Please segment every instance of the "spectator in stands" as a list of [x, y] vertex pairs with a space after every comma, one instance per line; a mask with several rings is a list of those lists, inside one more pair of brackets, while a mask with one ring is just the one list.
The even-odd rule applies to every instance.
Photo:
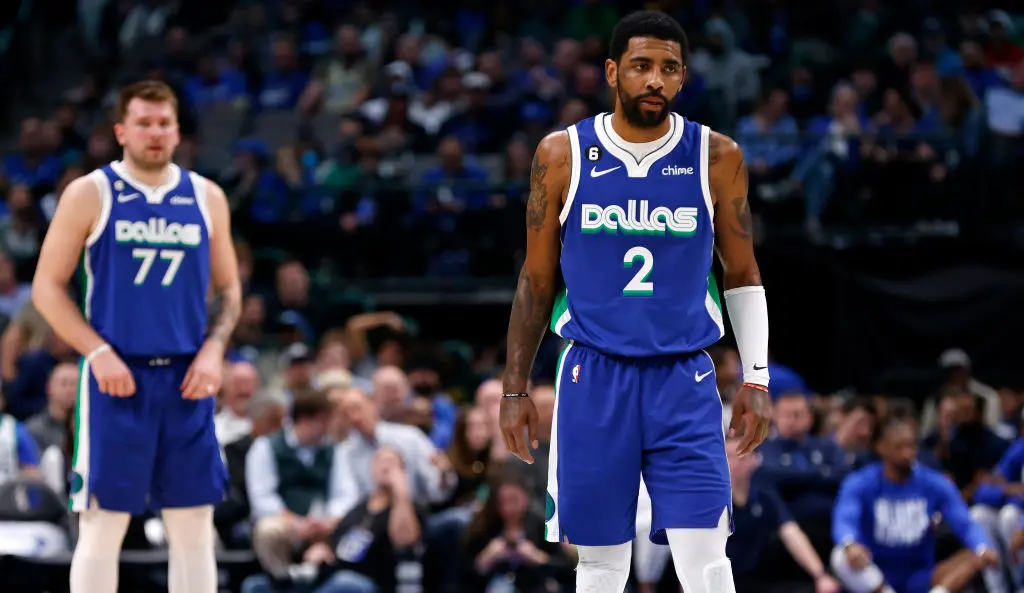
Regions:
[[0, 484], [18, 477], [36, 478], [40, 477], [38, 468], [40, 460], [39, 450], [33, 437], [26, 427], [13, 416], [0, 411]]
[[[407, 331], [402, 316], [390, 311], [355, 314], [347, 320], [345, 327], [346, 342], [352, 362], [352, 371], [357, 376], [369, 379], [378, 366], [389, 365], [404, 367], [404, 356], [403, 337]], [[368, 333], [384, 333], [383, 339], [376, 344], [376, 348], [371, 348]]]
[[338, 512], [343, 492], [349, 488], [332, 443], [327, 439], [331, 408], [326, 394], [315, 391], [296, 392], [292, 408], [292, 424], [270, 435], [256, 438], [246, 456], [245, 477], [254, 526], [253, 547], [264, 569], [275, 581], [285, 579], [296, 552], [300, 552], [313, 543], [324, 540], [332, 533], [343, 513]]
[[46, 409], [34, 415], [27, 421], [26, 426], [36, 441], [39, 451], [45, 451], [52, 446], [63, 450], [65, 443], [66, 429], [69, 416], [73, 415], [79, 382], [79, 366], [70, 362], [62, 362], [54, 367], [46, 384], [46, 394], [47, 404]]
[[[794, 520], [775, 490], [767, 485], [754, 483], [752, 478], [759, 463], [759, 455], [738, 456], [738, 440], [732, 439], [726, 443], [732, 484], [734, 533], [728, 540], [727, 555], [731, 559], [737, 591], [753, 590], [764, 591], [764, 581], [770, 582], [774, 571], [768, 563], [772, 560], [767, 554], [771, 543], [776, 536], [797, 563], [814, 581], [816, 593], [839, 593], [839, 585], [829, 574], [806, 534]], [[790, 590], [793, 584], [786, 584], [779, 587], [780, 592]]]
[[[971, 519], [967, 508], [954, 486], [941, 474], [916, 463], [917, 436], [910, 424], [896, 420], [887, 422], [878, 433], [877, 448], [882, 461], [857, 471], [845, 479], [835, 506], [833, 525], [834, 548], [831, 559], [832, 567], [846, 589], [854, 593], [935, 591], [934, 587], [943, 587], [942, 591], [959, 592], [984, 568], [998, 566], [999, 558], [983, 529]], [[966, 548], [936, 565], [933, 518], [936, 513], [952, 528]]]
[[429, 435], [433, 443], [440, 449], [446, 449], [451, 442], [457, 410], [450, 396], [443, 391], [440, 369], [443, 363], [442, 357], [431, 354], [422, 355], [419, 359], [412, 359], [407, 366], [409, 386], [413, 395], [414, 406], [420, 403], [430, 412], [430, 424]]
[[313, 351], [302, 342], [295, 342], [288, 346], [281, 356], [281, 362], [282, 372], [273, 388], [278, 388], [283, 390], [289, 401], [297, 391], [310, 388], [313, 379], [314, 365]]
[[26, 352], [17, 359], [15, 376], [9, 382], [5, 382], [3, 389], [9, 413], [20, 419], [26, 419], [43, 410], [47, 406], [46, 386], [53, 369], [61, 362], [78, 360], [77, 353], [54, 332], [49, 332], [44, 347]]
[[[487, 379], [478, 386], [474, 396], [474, 405], [483, 411], [491, 427], [492, 434], [500, 435], [499, 417], [500, 407], [503, 392], [501, 379]], [[509, 453], [502, 438], [493, 438], [491, 459], [506, 459]]]
[[7, 209], [0, 221], [0, 249], [12, 259], [16, 265], [24, 267], [38, 256], [44, 232], [42, 217], [34, 202], [29, 186], [24, 184], [15, 184], [7, 192], [6, 203]]
[[54, 185], [59, 178], [62, 166], [59, 158], [47, 152], [43, 131], [43, 122], [37, 118], [27, 118], [21, 121], [18, 140], [18, 151], [6, 154], [2, 162], [2, 174], [9, 182], [23, 185], [30, 189], [37, 187], [41, 189]]
[[842, 405], [841, 414], [837, 427], [832, 437], [845, 453], [847, 466], [858, 467], [864, 464], [866, 458], [871, 456], [874, 431], [879, 419], [874, 405], [869, 399], [857, 397], [849, 400]]
[[284, 424], [287, 403], [281, 393], [263, 390], [247, 402], [246, 410], [251, 427], [251, 432], [228, 444], [222, 443], [222, 455], [228, 474], [229, 480], [225, 500], [215, 507], [214, 520], [221, 542], [230, 548], [239, 547], [247, 548], [251, 543], [251, 526], [249, 522], [251, 514], [246, 477], [246, 457], [255, 439], [268, 436], [281, 431]]
[[[328, 540], [311, 545], [303, 555], [304, 563], [320, 568], [314, 593], [394, 593], [399, 587], [399, 565], [402, 557], [415, 556], [414, 546], [420, 542], [422, 519], [410, 496], [410, 477], [405, 473], [401, 455], [394, 449], [382, 447], [373, 455], [372, 470], [373, 492], [348, 513]], [[246, 580], [243, 589], [246, 593], [262, 593], [272, 591], [271, 582], [265, 575], [257, 575]]]
[[220, 408], [214, 419], [214, 424], [218, 440], [224, 447], [252, 433], [252, 421], [248, 411], [248, 406], [251, 399], [261, 388], [259, 374], [255, 366], [249, 362], [242, 361], [229, 364], [224, 379], [219, 403]]
[[413, 482], [412, 496], [417, 505], [424, 506], [447, 501], [458, 483], [453, 471], [446, 472], [439, 470], [437, 458], [438, 453], [425, 434], [416, 428], [381, 420], [375, 405], [364, 393], [356, 389], [351, 389], [342, 395], [340, 402], [352, 431], [337, 450], [337, 464], [340, 483], [344, 484], [343, 498], [332, 509], [332, 515], [343, 516], [361, 500], [371, 494], [370, 468], [374, 451], [383, 444], [395, 448], [402, 456], [406, 470], [411, 475]]
[[216, 57], [208, 54], [199, 57], [196, 68], [196, 74], [189, 77], [184, 86], [183, 102], [192, 109], [198, 111], [203, 111], [225, 106], [244, 106], [248, 100], [248, 90], [245, 78], [241, 72], [227, 66], [223, 62], [219, 63]]
[[543, 517], [532, 512], [529, 502], [530, 487], [516, 474], [500, 472], [491, 482], [489, 498], [468, 528], [465, 546], [472, 563], [467, 576], [465, 591], [484, 593], [497, 583], [514, 583], [515, 590], [524, 593], [538, 593], [550, 590], [549, 579], [558, 579], [560, 569], [566, 568], [566, 554], [561, 544], [545, 542]]
[[485, 188], [487, 177], [486, 172], [467, 161], [464, 155], [462, 144], [457, 138], [449, 136], [439, 142], [437, 151], [440, 161], [440, 165], [425, 172], [420, 180], [423, 188], [413, 198], [414, 211], [419, 215], [427, 218], [427, 224], [434, 230], [450, 233], [455, 231], [461, 212], [485, 208], [489, 195]]
[[813, 436], [809, 433], [814, 422], [808, 397], [799, 393], [784, 393], [775, 401], [774, 418], [776, 435], [761, 446], [759, 450], [762, 457], [762, 463], [758, 471], [758, 477], [777, 489], [794, 517], [803, 524], [803, 520], [814, 521], [830, 515], [833, 501], [839, 485], [848, 470], [844, 452], [835, 442]]
[[[692, 69], [705, 80], [707, 90], [715, 96], [720, 98], [725, 111], [720, 116], [727, 121], [734, 121], [735, 114], [745, 111], [756, 103], [761, 93], [761, 82], [758, 73], [762, 62], [744, 51], [737, 43], [733, 29], [723, 18], [708, 19], [704, 25], [704, 31], [708, 39], [707, 47], [696, 50], [691, 60]], [[754, 162], [749, 156], [747, 161]]]
[[476, 510], [486, 491], [487, 477], [490, 473], [489, 469], [495, 461], [501, 463], [505, 461], [504, 457], [494, 461], [491, 456], [492, 441], [495, 437], [492, 426], [484, 411], [476, 406], [464, 409], [458, 416], [454, 427], [453, 440], [446, 451], [457, 477], [457, 485], [452, 495], [452, 502], [456, 508], [465, 509], [471, 513]]
[[294, 40], [290, 36], [281, 35], [271, 43], [270, 51], [272, 64], [270, 70], [266, 72], [257, 95], [257, 104], [260, 109], [271, 111], [280, 110], [292, 110], [297, 106], [302, 93], [308, 84], [309, 74], [301, 67]]
[[14, 264], [10, 257], [4, 252], [0, 250], [0, 323], [4, 328], [12, 320], [31, 298], [31, 284], [19, 282]]
[[986, 401], [966, 391], [949, 387], [939, 404], [939, 428], [922, 441], [922, 445], [932, 451], [942, 464], [945, 471], [950, 474], [963, 496], [964, 500], [971, 501], [977, 488], [986, 481], [993, 467], [997, 465], [1009, 446], [1009, 442], [996, 436], [983, 422]]

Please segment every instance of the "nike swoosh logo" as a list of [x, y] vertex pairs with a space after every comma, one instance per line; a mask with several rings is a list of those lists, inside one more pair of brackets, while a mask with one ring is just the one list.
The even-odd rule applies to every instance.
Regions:
[[766, 365], [762, 366], [759, 366], [756, 364], [753, 365], [753, 370], [763, 370], [767, 368], [767, 366]]
[[712, 371], [708, 371], [703, 374], [698, 373], [700, 372], [695, 372], [695, 381], [699, 383], [700, 382], [702, 382], [705, 378], [713, 373], [713, 369]]
[[140, 197], [140, 193], [137, 192], [132, 194], [127, 195], [121, 194], [118, 195], [118, 202], [121, 203], [128, 202], [136, 198]]
[[600, 171], [597, 170], [596, 167], [592, 168], [590, 175], [592, 178], [596, 178], [621, 168], [621, 166], [617, 166], [612, 168]]

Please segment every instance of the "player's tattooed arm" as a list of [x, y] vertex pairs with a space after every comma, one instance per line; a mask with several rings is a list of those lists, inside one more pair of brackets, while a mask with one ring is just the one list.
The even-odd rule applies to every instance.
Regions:
[[753, 221], [747, 195], [749, 185], [747, 168], [741, 148], [730, 137], [711, 131], [709, 141], [709, 179], [714, 205], [715, 218], [714, 222], [716, 247], [725, 273], [724, 284], [726, 289], [744, 286], [758, 286], [762, 284], [753, 248]]
[[527, 245], [525, 262], [520, 273], [511, 311], [507, 339], [507, 358], [504, 379], [504, 392], [525, 392], [536, 354], [548, 325], [557, 288], [560, 251], [560, 226], [559, 217], [571, 172], [571, 151], [567, 132], [562, 131], [550, 134], [541, 141], [535, 153], [531, 171], [530, 192], [526, 209]]
[[240, 317], [242, 304], [242, 291], [240, 282], [236, 255], [232, 238], [228, 201], [223, 191], [218, 185], [208, 181], [206, 195], [207, 206], [210, 213], [212, 229], [210, 240], [212, 281], [219, 301], [219, 312], [209, 331], [208, 341], [225, 348], [228, 344]]

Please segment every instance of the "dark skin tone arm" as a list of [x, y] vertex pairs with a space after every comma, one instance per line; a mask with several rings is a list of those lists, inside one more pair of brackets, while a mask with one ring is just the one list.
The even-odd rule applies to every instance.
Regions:
[[[709, 177], [715, 213], [714, 225], [716, 249], [724, 271], [725, 290], [748, 286], [761, 286], [761, 279], [753, 248], [753, 221], [747, 197], [748, 187], [748, 172], [741, 149], [730, 137], [711, 131], [709, 142]], [[730, 436], [740, 435], [739, 454], [745, 455], [753, 452], [767, 437], [770, 426], [771, 410], [770, 398], [767, 392], [743, 385], [734, 398], [732, 422], [729, 430]]]
[[[527, 241], [526, 258], [520, 274], [511, 312], [507, 337], [507, 357], [502, 388], [506, 394], [525, 394], [535, 357], [548, 326], [557, 289], [561, 246], [559, 214], [568, 188], [571, 170], [571, 151], [567, 133], [562, 131], [550, 134], [541, 141], [535, 153], [531, 171], [530, 193], [526, 213]], [[500, 409], [500, 426], [507, 449], [529, 464], [534, 462], [529, 446], [537, 447], [538, 417], [534, 402], [528, 397], [504, 397]]]

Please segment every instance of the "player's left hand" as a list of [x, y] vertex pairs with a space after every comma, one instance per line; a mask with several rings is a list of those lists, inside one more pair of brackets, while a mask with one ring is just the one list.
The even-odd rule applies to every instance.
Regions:
[[530, 397], [516, 396], [518, 397], [503, 397], [500, 405], [499, 424], [503, 438], [509, 451], [527, 463], [532, 464], [534, 459], [530, 451], [531, 446], [536, 449], [539, 445], [537, 438], [539, 418], [537, 410], [533, 401]]
[[751, 453], [768, 437], [771, 419], [771, 406], [770, 397], [767, 392], [744, 385], [736, 393], [733, 404], [733, 413], [728, 433], [730, 437], [741, 436], [738, 452], [741, 457]]
[[222, 349], [214, 345], [206, 344], [200, 351], [194, 359], [180, 387], [182, 391], [184, 399], [197, 400], [213, 396], [218, 393], [221, 385], [224, 355]]

